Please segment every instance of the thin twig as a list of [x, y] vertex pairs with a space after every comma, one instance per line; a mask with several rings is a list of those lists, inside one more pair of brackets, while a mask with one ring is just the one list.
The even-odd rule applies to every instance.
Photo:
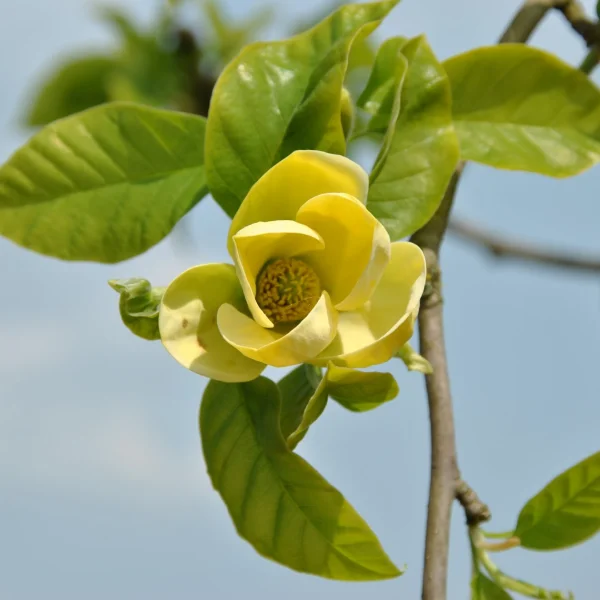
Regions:
[[586, 45], [590, 46], [600, 43], [600, 28], [597, 22], [588, 17], [583, 6], [579, 0], [525, 0], [500, 38], [498, 43], [522, 43], [526, 42], [548, 11], [554, 9], [559, 11], [577, 34], [581, 36]]
[[549, 10], [555, 8], [560, 4], [564, 4], [564, 0], [526, 0], [517, 12], [497, 43], [522, 43], [529, 38], [540, 22]]
[[600, 257], [594, 258], [581, 255], [572, 255], [522, 242], [514, 239], [509, 239], [483, 229], [476, 225], [462, 220], [453, 219], [448, 226], [448, 230], [465, 241], [473, 244], [497, 258], [520, 260], [555, 267], [581, 271], [589, 273], [600, 274]]
[[591, 46], [600, 43], [600, 30], [598, 22], [590, 19], [587, 15], [585, 9], [579, 0], [567, 0], [562, 2], [559, 1], [554, 3], [554, 7], [561, 12], [572, 28], [577, 34], [581, 36], [587, 46]]

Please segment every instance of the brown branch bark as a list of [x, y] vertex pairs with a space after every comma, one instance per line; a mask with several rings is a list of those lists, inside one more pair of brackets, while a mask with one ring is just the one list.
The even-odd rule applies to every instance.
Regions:
[[431, 470], [425, 548], [422, 596], [423, 600], [445, 600], [446, 596], [451, 509], [459, 477], [457, 462], [453, 411], [444, 339], [442, 285], [439, 261], [439, 251], [446, 229], [457, 186], [465, 163], [461, 163], [453, 175], [437, 213], [424, 227], [412, 236], [412, 241], [421, 247], [426, 257], [428, 280], [421, 302], [419, 317], [420, 352], [432, 365], [433, 373], [425, 377], [429, 408], [431, 455]]
[[476, 246], [497, 258], [525, 261], [553, 267], [563, 268], [591, 273], [600, 274], [600, 257], [596, 258], [568, 254], [503, 237], [462, 220], [453, 219], [449, 224], [448, 230], [463, 240]]

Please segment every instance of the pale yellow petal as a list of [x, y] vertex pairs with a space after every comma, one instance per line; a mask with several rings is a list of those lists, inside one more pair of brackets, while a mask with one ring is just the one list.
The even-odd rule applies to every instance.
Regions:
[[336, 309], [343, 311], [355, 310], [363, 306], [375, 289], [390, 259], [390, 239], [386, 230], [361, 202], [349, 195], [329, 193], [317, 196], [307, 201], [299, 210], [296, 217], [297, 221], [306, 225], [320, 234], [325, 242], [325, 250], [317, 254], [313, 253], [306, 257], [320, 278], [322, 287], [329, 292]]
[[250, 190], [234, 217], [229, 231], [228, 250], [233, 258], [233, 246], [232, 237], [241, 229], [250, 224], [261, 221], [284, 220], [293, 220], [299, 207], [314, 196], [330, 192], [347, 193], [366, 203], [368, 187], [368, 175], [361, 167], [346, 157], [313, 150], [298, 150], [275, 165], [260, 178]]
[[219, 307], [225, 303], [244, 311], [245, 305], [244, 296], [239, 284], [234, 266], [225, 264], [207, 264], [194, 267], [181, 274], [168, 286], [163, 297], [159, 315], [159, 328], [163, 345], [174, 358], [185, 367], [201, 375], [225, 382], [240, 382], [253, 380], [264, 370], [265, 364], [249, 359], [224, 340], [217, 327], [216, 318]]
[[285, 367], [310, 361], [329, 345], [336, 335], [337, 314], [327, 293], [325, 291], [312, 311], [299, 323], [294, 328], [280, 329], [266, 329], [257, 324], [253, 319], [245, 315], [232, 305], [225, 304], [218, 310], [217, 321], [219, 329], [225, 340], [249, 358], [277, 367]]
[[330, 346], [321, 353], [313, 363], [325, 366], [329, 360], [339, 366], [354, 368], [362, 368], [386, 362], [412, 335], [426, 278], [426, 268], [424, 255], [419, 247], [409, 242], [396, 242], [391, 244], [392, 252], [390, 262], [370, 300], [362, 310], [339, 313], [338, 334]]
[[256, 322], [263, 327], [272, 328], [273, 324], [258, 305], [255, 298], [256, 292], [256, 279], [265, 263], [271, 258], [286, 258], [312, 251], [317, 251], [324, 248], [324, 243], [321, 236], [305, 225], [289, 220], [259, 222], [245, 227], [233, 236], [234, 248], [233, 256], [236, 269], [249, 309]]

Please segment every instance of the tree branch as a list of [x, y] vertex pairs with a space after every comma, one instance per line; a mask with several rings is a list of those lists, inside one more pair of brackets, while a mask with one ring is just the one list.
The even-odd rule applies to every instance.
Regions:
[[422, 593], [422, 600], [445, 600], [446, 596], [449, 538], [451, 511], [459, 478], [457, 463], [453, 411], [444, 338], [443, 322], [441, 270], [439, 264], [439, 251], [446, 229], [457, 186], [465, 163], [461, 163], [453, 175], [438, 211], [426, 225], [412, 236], [412, 241], [421, 247], [426, 257], [428, 278], [419, 313], [420, 352], [432, 365], [433, 373], [425, 377], [429, 408], [431, 440], [431, 468]]
[[[419, 323], [420, 352], [432, 365], [433, 373], [425, 377], [428, 400], [431, 438], [431, 470], [424, 559], [422, 600], [446, 600], [449, 539], [452, 503], [456, 497], [465, 509], [468, 521], [478, 523], [490, 518], [489, 509], [465, 483], [460, 480], [457, 458], [453, 410], [444, 337], [443, 318], [442, 280], [439, 259], [439, 251], [448, 226], [449, 217], [460, 178], [466, 164], [462, 161], [455, 171], [436, 214], [426, 225], [412, 236], [411, 240], [422, 248], [427, 262], [428, 279], [421, 303]], [[501, 37], [498, 43], [525, 43], [549, 9], [563, 7], [568, 1], [559, 2], [547, 0], [526, 0]]]
[[549, 10], [555, 9], [561, 12], [564, 17], [576, 33], [581, 36], [585, 43], [589, 46], [600, 43], [600, 30], [598, 23], [588, 17], [582, 4], [577, 0], [525, 0], [500, 38], [498, 43], [524, 43], [528, 39]]
[[497, 258], [511, 259], [532, 262], [553, 267], [572, 269], [590, 273], [600, 274], [600, 257], [594, 258], [584, 256], [570, 255], [549, 249], [539, 247], [512, 239], [505, 238], [465, 221], [453, 219], [448, 226], [448, 230], [465, 241], [475, 245]]

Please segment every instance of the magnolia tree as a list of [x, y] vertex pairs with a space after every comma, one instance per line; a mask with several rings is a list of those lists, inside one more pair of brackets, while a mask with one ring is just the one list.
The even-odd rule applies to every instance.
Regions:
[[[170, 356], [192, 372], [210, 379], [200, 406], [199, 428], [208, 474], [228, 509], [237, 532], [262, 555], [299, 572], [340, 580], [363, 581], [399, 577], [402, 573], [346, 498], [294, 451], [331, 400], [356, 413], [375, 409], [396, 396], [399, 389], [391, 373], [362, 370], [397, 358], [425, 377], [431, 420], [431, 476], [423, 583], [424, 600], [445, 600], [451, 504], [455, 499], [464, 507], [472, 557], [471, 599], [506, 600], [514, 592], [533, 598], [567, 598], [566, 594], [516, 579], [501, 571], [490, 553], [520, 547], [532, 550], [561, 550], [589, 539], [600, 527], [600, 452], [562, 473], [526, 503], [509, 531], [497, 533], [482, 528], [491, 512], [459, 475], [443, 327], [440, 246], [448, 227], [497, 254], [599, 272], [600, 264], [505, 241], [449, 219], [459, 179], [467, 161], [554, 177], [576, 176], [600, 161], [600, 92], [587, 76], [598, 61], [598, 25], [584, 16], [577, 1], [526, 1], [498, 45], [477, 48], [440, 63], [423, 36], [390, 38], [371, 54], [365, 39], [397, 4], [397, 0], [343, 6], [310, 29], [281, 41], [244, 45], [246, 37], [221, 34], [228, 46], [219, 55], [231, 58], [213, 87], [218, 60], [209, 72], [197, 69], [200, 57], [192, 35], [183, 31], [170, 51], [156, 45], [113, 13], [110, 18], [122, 30], [128, 52], [64, 68], [46, 87], [29, 118], [32, 123], [48, 123], [0, 168], [0, 234], [29, 249], [64, 260], [114, 263], [139, 255], [168, 235], [179, 220], [209, 193], [232, 219], [226, 241], [231, 263], [192, 265], [164, 288], [139, 277], [108, 282], [118, 293], [121, 318], [132, 333], [146, 340], [160, 340]], [[546, 11], [558, 8], [591, 48], [580, 69], [524, 44]], [[363, 137], [377, 141], [378, 154], [370, 174], [346, 156], [349, 143]], [[129, 61], [133, 47], [164, 69], [162, 85], [149, 88]], [[362, 48], [371, 73], [356, 93], [347, 76], [353, 49]], [[266, 366], [291, 368], [277, 383], [261, 375]], [[109, 99], [124, 97], [149, 104], [176, 106], [186, 113]], [[418, 320], [420, 354], [409, 344]], [[207, 119], [200, 115], [212, 93]]]

